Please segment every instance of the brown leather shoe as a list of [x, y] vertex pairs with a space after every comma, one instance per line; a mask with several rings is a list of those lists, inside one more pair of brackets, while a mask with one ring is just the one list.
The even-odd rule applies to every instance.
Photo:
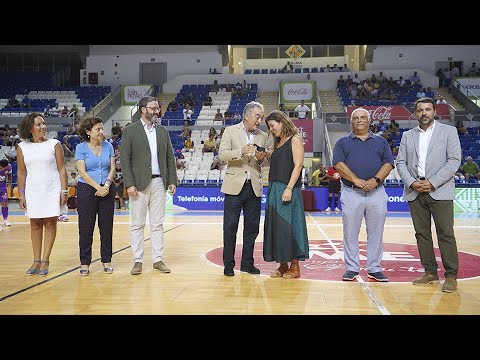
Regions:
[[131, 275], [138, 275], [142, 273], [142, 263], [136, 261], [131, 271]]
[[430, 284], [435, 281], [438, 281], [439, 279], [438, 274], [434, 274], [424, 273], [422, 276], [414, 280], [413, 280], [412, 284], [415, 285], [423, 285]]
[[451, 277], [447, 277], [447, 279], [446, 277], [443, 285], [442, 288], [443, 293], [444, 292], [451, 293], [457, 290], [457, 280]]
[[159, 261], [153, 264], [153, 270], [155, 270], [164, 273], [169, 273], [172, 271], [162, 262], [164, 261]]

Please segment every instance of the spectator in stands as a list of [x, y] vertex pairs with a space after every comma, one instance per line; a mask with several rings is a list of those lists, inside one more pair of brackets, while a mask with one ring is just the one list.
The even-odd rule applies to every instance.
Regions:
[[279, 105], [279, 109], [278, 110], [283, 112], [284, 113], [288, 116], [289, 114], [288, 110], [285, 107], [284, 103], [280, 103]]
[[19, 126], [19, 134], [24, 141], [19, 142], [17, 168], [17, 181], [19, 194], [19, 207], [25, 211], [30, 221], [30, 232], [34, 258], [32, 266], [26, 271], [26, 275], [33, 275], [46, 276], [49, 272], [49, 258], [56, 238], [58, 217], [61, 212], [61, 206], [66, 205], [68, 192], [68, 179], [65, 167], [64, 156], [60, 142], [56, 139], [47, 139], [47, 127], [43, 114], [34, 112], [26, 115], [22, 120]]
[[427, 89], [423, 88], [417, 92], [416, 97], [418, 99], [425, 98], [426, 96], [426, 90]]
[[215, 155], [210, 169], [213, 170], [217, 169], [218, 170], [222, 171], [222, 170], [226, 169], [227, 162], [225, 161], [220, 160], [218, 157], [218, 155]]
[[74, 117], [73, 118], [74, 120], [78, 120], [79, 118], [79, 109], [76, 104], [72, 104], [72, 108], [69, 111], [68, 116]]
[[204, 98], [203, 101], [203, 106], [210, 106], [211, 108], [212, 104], [212, 100], [211, 96], [207, 93]]
[[192, 107], [194, 107], [196, 102], [193, 93], [190, 93], [188, 97], [187, 98], [186, 102]]
[[59, 106], [57, 102], [53, 108], [52, 108], [50, 112], [50, 116], [55, 117], [59, 117], [61, 113], [61, 108], [60, 110]]
[[477, 76], [477, 74], [479, 70], [480, 69], [476, 66], [476, 62], [472, 62], [472, 64], [470, 68], [468, 73], [465, 75], [470, 76]]
[[121, 137], [122, 129], [119, 122], [117, 122], [114, 124], [116, 125], [112, 127], [111, 132], [112, 136], [113, 136], [117, 135]]
[[74, 150], [72, 146], [68, 141], [68, 140], [67, 136], [64, 136], [62, 146], [63, 151], [66, 159], [68, 159], [74, 156]]
[[308, 115], [311, 111], [311, 109], [306, 105], [304, 100], [301, 100], [301, 102], [294, 110], [298, 119], [306, 119]]
[[465, 157], [466, 162], [462, 165], [462, 168], [466, 181], [469, 182], [471, 178], [474, 179], [480, 179], [480, 172], [479, 165], [475, 162], [471, 156], [466, 156], [468, 157]]
[[68, 186], [71, 187], [75, 187], [76, 189], [78, 181], [77, 174], [76, 172], [71, 172], [68, 178]]
[[215, 134], [211, 133], [210, 133], [208, 138], [204, 140], [203, 144], [204, 144], [203, 148], [202, 149], [202, 153], [209, 152], [214, 152], [215, 154], [216, 148]]
[[380, 136], [381, 135], [386, 132], [388, 132], [388, 129], [389, 125], [382, 120], [384, 119], [379, 119], [377, 126], [377, 132]]
[[349, 72], [351, 71], [347, 65], [348, 64], [344, 64], [344, 66], [342, 68], [342, 72]]
[[243, 122], [226, 127], [219, 149], [219, 159], [228, 163], [229, 173], [225, 175], [221, 190], [225, 195], [223, 225], [223, 259], [225, 276], [234, 276], [236, 238], [237, 234], [240, 215], [243, 208], [243, 244], [240, 271], [246, 272], [250, 274], [260, 274], [260, 270], [254, 266], [254, 259], [253, 255], [255, 242], [259, 232], [261, 209], [261, 202], [263, 186], [261, 176], [261, 169], [264, 159], [268, 156], [267, 152], [256, 151], [257, 146], [268, 148], [268, 135], [259, 128], [264, 116], [264, 109], [263, 104], [253, 101], [246, 104], [243, 113]]
[[218, 81], [216, 78], [211, 86], [210, 84], [210, 88], [209, 91], [212, 92], [218, 93], [219, 89], [220, 91], [220, 85], [219, 87]]
[[452, 77], [457, 77], [461, 75], [460, 72], [460, 71], [459, 67], [455, 64], [454, 64], [451, 69], [451, 73]]
[[27, 109], [31, 107], [31, 101], [29, 97], [28, 98], [28, 94], [27, 96], [26, 94], [22, 100], [21, 106], [22, 108], [26, 108]]
[[7, 144], [8, 149], [5, 151], [4, 150], [4, 154], [6, 158], [9, 162], [10, 163], [17, 161], [17, 151], [19, 142], [15, 139], [12, 139], [14, 140], [9, 143], [12, 145], [8, 146]]
[[240, 96], [242, 92], [242, 82], [241, 84], [238, 80], [234, 86], [232, 93], [232, 96]]
[[406, 81], [402, 78], [404, 77], [400, 76], [397, 82], [397, 88], [404, 88], [406, 85]]
[[426, 94], [426, 97], [434, 98], [435, 96], [435, 94], [431, 87], [427, 87], [425, 94]]
[[80, 276], [89, 276], [89, 268], [92, 258], [92, 248], [94, 231], [98, 217], [98, 227], [100, 231], [100, 252], [104, 273], [110, 274], [114, 271], [111, 264], [112, 256], [112, 245], [113, 223], [115, 204], [115, 189], [111, 186], [115, 173], [115, 156], [113, 146], [105, 138], [103, 131], [103, 120], [98, 117], [89, 117], [81, 121], [79, 127], [79, 133], [83, 141], [76, 146], [75, 153], [75, 158], [79, 176], [77, 187], [77, 203], [79, 238]]
[[178, 107], [177, 103], [176, 102], [174, 98], [172, 101], [171, 100], [167, 106], [167, 111], [171, 111], [173, 112], [177, 111]]
[[388, 126], [388, 130], [390, 134], [398, 136], [400, 135], [400, 131], [399, 124], [393, 119], [390, 120], [390, 125]]
[[47, 106], [44, 110], [44, 116], [46, 117], [50, 117], [51, 115], [51, 107], [52, 106], [48, 105]]
[[331, 67], [331, 72], [340, 72], [340, 70], [337, 65], [338, 64], [334, 64], [332, 68]]
[[457, 120], [455, 124], [455, 126], [457, 129], [458, 136], [459, 135], [463, 135], [467, 134], [467, 130], [462, 120]]
[[443, 72], [443, 86], [445, 87], [449, 87], [450, 83], [451, 83], [452, 73], [448, 68], [444, 68], [442, 74]]
[[242, 118], [241, 114], [239, 112], [235, 112], [234, 117], [233, 115], [233, 119], [237, 120], [241, 120]]
[[216, 153], [218, 153], [219, 148], [221, 141], [222, 138], [225, 130], [225, 127], [222, 127], [219, 134], [217, 135], [215, 139], [216, 143]]
[[460, 166], [456, 173], [455, 172], [454, 179], [455, 181], [459, 181], [464, 182], [465, 178], [465, 176], [463, 172], [463, 166]]
[[220, 109], [217, 109], [217, 113], [215, 114], [214, 121], [223, 121], [223, 116]]
[[194, 146], [194, 141], [192, 140], [190, 135], [188, 135], [185, 140], [184, 142], [184, 146], [181, 151], [184, 152], [193, 152]]
[[61, 111], [60, 113], [60, 117], [68, 117], [69, 113], [69, 111], [67, 105], [64, 105], [64, 107]]
[[421, 82], [419, 75], [418, 77], [417, 71], [414, 71], [413, 75], [411, 76], [409, 80], [410, 80], [411, 84], [414, 85], [420, 84], [420, 80]]
[[224, 119], [231, 119], [233, 117], [233, 113], [231, 112], [229, 108], [228, 107], [224, 113]]
[[191, 136], [191, 131], [190, 127], [189, 122], [190, 121], [186, 120], [184, 121], [184, 125], [182, 129], [180, 135], [179, 133], [179, 137], [186, 138], [188, 137], [186, 136]]
[[340, 75], [337, 81], [337, 87], [342, 87], [346, 85], [346, 82], [343, 76], [344, 75]]
[[120, 210], [126, 210], [125, 205], [124, 192], [124, 182], [123, 175], [121, 167], [121, 160], [120, 162], [119, 160], [115, 162], [115, 174], [113, 179], [113, 183], [115, 187], [115, 197], [119, 196], [118, 197], [119, 201], [119, 206]]
[[[131, 209], [131, 225], [130, 238], [134, 259], [134, 265], [130, 273], [132, 275], [138, 275], [142, 273], [142, 265], [144, 258], [145, 226], [147, 210], [150, 216], [150, 243], [152, 251], [153, 270], [165, 273], [170, 273], [170, 269], [164, 264], [164, 223], [167, 197], [166, 190], [172, 197], [175, 193], [178, 182], [174, 154], [168, 130], [157, 122], [160, 109], [159, 103], [154, 97], [146, 96], [139, 101], [138, 108], [141, 114], [140, 120], [125, 129], [122, 139], [121, 161], [122, 171]], [[146, 131], [149, 142], [144, 141]]]
[[436, 102], [436, 104], [447, 104], [447, 101], [442, 97], [444, 96], [439, 96]]
[[311, 178], [309, 182], [309, 185], [318, 186], [324, 186], [322, 187], [328, 186], [328, 180], [327, 173], [325, 165], [320, 165], [320, 167], [316, 169], [313, 173]]
[[357, 84], [357, 85], [361, 83], [360, 78], [359, 80], [358, 75], [359, 74], [355, 73], [353, 78], [352, 81], [352, 82]]
[[183, 153], [179, 153], [176, 159], [176, 169], [186, 169], [187, 166], [185, 157], [184, 157]]
[[437, 255], [434, 251], [431, 221], [433, 215], [435, 226], [442, 264], [445, 269], [445, 280], [441, 291], [450, 293], [457, 289], [457, 275], [459, 267], [459, 259], [454, 230], [454, 209], [455, 185], [453, 179], [460, 165], [461, 157], [461, 144], [457, 133], [452, 126], [433, 120], [436, 114], [434, 100], [430, 98], [416, 100], [415, 113], [419, 125], [403, 133], [396, 162], [396, 167], [404, 184], [403, 199], [407, 201], [413, 222], [421, 264], [424, 269], [423, 275], [411, 282], [415, 285], [427, 285], [439, 280]]
[[299, 262], [309, 259], [309, 248], [307, 228], [301, 190], [301, 178], [304, 159], [304, 141], [290, 118], [280, 111], [274, 110], [266, 118], [266, 125], [274, 139], [274, 145], [270, 160], [269, 181], [265, 214], [263, 244], [263, 257], [266, 262], [275, 262], [280, 265], [270, 277], [274, 278], [283, 278], [287, 279], [300, 277], [300, 269]]
[[193, 113], [193, 112], [190, 107], [190, 104], [186, 102], [185, 107], [183, 110], [183, 118], [184, 120], [188, 120], [190, 121], [192, 117]]
[[291, 65], [290, 61], [287, 61], [287, 63], [281, 70], [282, 73], [292, 73], [294, 72], [294, 68], [292, 64]]
[[2, 209], [3, 225], [8, 227], [12, 225], [8, 220], [8, 215], [9, 211], [8, 204], [8, 194], [7, 192], [10, 188], [10, 194], [13, 198], [13, 194], [12, 179], [13, 179], [12, 166], [7, 159], [0, 159], [0, 202]]
[[324, 69], [325, 74], [326, 73], [328, 72], [332, 72], [332, 70], [329, 64], [328, 63]]
[[8, 108], [16, 108], [21, 107], [21, 105], [19, 101], [13, 96], [8, 100], [7, 105]]
[[435, 74], [438, 78], [439, 79], [439, 83], [438, 87], [443, 87], [444, 85], [444, 76], [443, 69], [441, 68], [439, 68], [436, 72]]

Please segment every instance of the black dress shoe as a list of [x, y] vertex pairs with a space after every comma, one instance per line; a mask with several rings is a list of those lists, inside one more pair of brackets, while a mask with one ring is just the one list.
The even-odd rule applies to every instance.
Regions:
[[224, 268], [224, 275], [227, 276], [234, 276], [235, 274], [233, 268]]
[[241, 273], [242, 272], [246, 272], [250, 274], [260, 274], [260, 270], [254, 266], [252, 264], [251, 266], [240, 268]]

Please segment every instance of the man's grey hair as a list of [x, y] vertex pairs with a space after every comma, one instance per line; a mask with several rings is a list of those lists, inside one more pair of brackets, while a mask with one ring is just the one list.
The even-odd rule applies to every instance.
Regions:
[[245, 119], [246, 115], [250, 114], [253, 110], [255, 107], [260, 108], [263, 112], [264, 110], [264, 105], [256, 101], [252, 101], [248, 103], [247, 103], [244, 109], [243, 114], [243, 119]]

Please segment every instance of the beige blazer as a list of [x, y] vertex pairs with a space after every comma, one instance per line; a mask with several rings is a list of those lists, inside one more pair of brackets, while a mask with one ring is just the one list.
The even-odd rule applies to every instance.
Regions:
[[[223, 161], [227, 162], [227, 166], [224, 179], [222, 184], [221, 191], [226, 194], [234, 195], [238, 195], [243, 187], [248, 175], [248, 171], [250, 171], [250, 177], [253, 189], [257, 197], [261, 197], [263, 188], [261, 169], [262, 165], [268, 164], [268, 160], [265, 159], [262, 163], [258, 162], [255, 156], [242, 155], [241, 150], [247, 143], [247, 139], [243, 127], [243, 123], [241, 122], [238, 124], [226, 127], [220, 143], [219, 152], [219, 159]], [[265, 148], [270, 148], [272, 142], [265, 132], [257, 129], [254, 133], [254, 143]]]

